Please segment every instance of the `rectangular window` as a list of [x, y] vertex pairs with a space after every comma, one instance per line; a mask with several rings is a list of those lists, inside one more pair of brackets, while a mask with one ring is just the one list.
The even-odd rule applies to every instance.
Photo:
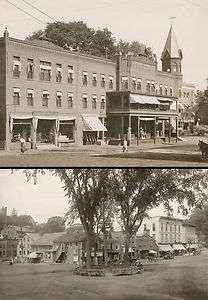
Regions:
[[151, 88], [150, 81], [147, 81], [146, 84], [146, 93], [149, 94], [150, 94], [151, 90]]
[[20, 77], [21, 70], [21, 66], [20, 57], [16, 56], [14, 56], [13, 59], [13, 77], [18, 78]]
[[62, 93], [60, 92], [56, 92], [56, 106], [57, 108], [61, 108], [62, 106]]
[[129, 89], [129, 86], [128, 77], [122, 77], [122, 89], [127, 90]]
[[132, 78], [132, 90], [136, 90], [137, 85], [136, 82], [136, 78]]
[[163, 90], [162, 85], [160, 85], [159, 90], [160, 95], [163, 95]]
[[137, 91], [141, 91], [142, 87], [142, 80], [141, 79], [137, 79]]
[[101, 75], [101, 87], [104, 88], [105, 88], [105, 75]]
[[98, 97], [94, 96], [92, 98], [92, 109], [97, 109], [97, 98]]
[[40, 61], [40, 80], [43, 81], [51, 81], [52, 73], [52, 69], [51, 64], [50, 62]]
[[153, 223], [152, 226], [152, 230], [155, 231], [156, 229], [155, 223]]
[[20, 105], [20, 95], [21, 97], [20, 93], [20, 89], [18, 88], [14, 88], [13, 91], [13, 105], [18, 106]]
[[43, 91], [42, 100], [42, 106], [44, 107], [48, 107], [49, 97], [49, 92], [47, 91]]
[[101, 98], [101, 102], [100, 109], [103, 110], [105, 109], [105, 98], [103, 95]]
[[27, 90], [27, 105], [29, 106], [33, 106], [34, 104], [34, 91], [32, 90]]
[[87, 109], [87, 105], [88, 101], [87, 96], [84, 95], [82, 99], [82, 105], [83, 109]]
[[161, 223], [161, 232], [163, 232], [163, 223]]
[[93, 75], [92, 79], [92, 83], [93, 87], [96, 87], [97, 85], [97, 74], [93, 73], [92, 77]]
[[73, 72], [74, 74], [73, 68], [74, 67], [69, 65], [68, 68], [68, 83], [72, 84], [73, 82], [74, 77]]
[[62, 79], [62, 64], [56, 64], [56, 81], [57, 83], [61, 83]]
[[165, 92], [165, 96], [169, 95], [168, 94], [168, 88], [166, 86], [164, 92]]
[[147, 224], [144, 224], [144, 231], [148, 230], [147, 229]]
[[111, 76], [109, 76], [109, 89], [113, 89], [113, 77]]
[[173, 96], [173, 90], [174, 89], [170, 88], [170, 96]]
[[151, 85], [151, 93], [154, 94], [155, 94], [156, 89], [155, 88], [155, 82], [152, 82]]
[[27, 67], [26, 71], [27, 75], [27, 79], [32, 80], [34, 75], [34, 63], [33, 59], [27, 59]]
[[87, 72], [83, 72], [83, 78], [82, 76], [83, 85], [86, 86], [88, 85], [88, 73]]
[[68, 108], [71, 109], [73, 108], [73, 94], [72, 93], [68, 93]]

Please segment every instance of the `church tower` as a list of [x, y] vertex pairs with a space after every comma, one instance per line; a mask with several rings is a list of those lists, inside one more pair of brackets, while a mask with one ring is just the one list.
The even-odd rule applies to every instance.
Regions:
[[171, 25], [167, 40], [161, 57], [162, 65], [162, 71], [167, 72], [178, 74], [180, 74], [182, 73], [181, 68], [181, 62], [183, 58], [181, 49], [179, 49], [177, 41], [172, 25]]

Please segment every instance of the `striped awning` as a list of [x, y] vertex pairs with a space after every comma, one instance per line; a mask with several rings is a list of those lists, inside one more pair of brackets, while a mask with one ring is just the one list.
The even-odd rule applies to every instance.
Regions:
[[160, 103], [157, 99], [156, 97], [147, 96], [143, 95], [135, 94], [130, 94], [130, 103], [146, 104], [150, 104], [159, 105]]
[[82, 116], [84, 125], [83, 131], [107, 131], [106, 127], [102, 124], [98, 117], [94, 116]]
[[172, 247], [174, 250], [186, 250], [184, 246], [181, 244], [173, 244]]

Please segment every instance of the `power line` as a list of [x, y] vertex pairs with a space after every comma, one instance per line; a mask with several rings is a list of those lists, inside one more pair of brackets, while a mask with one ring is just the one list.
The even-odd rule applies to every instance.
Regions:
[[26, 0], [22, 0], [22, 1], [37, 11], [48, 17], [50, 19], [54, 21], [58, 21], [53, 17], [52, 17], [41, 10], [27, 1]]
[[39, 22], [44, 25], [48, 25], [47, 24], [36, 17], [34, 17], [34, 16], [23, 9], [21, 8], [17, 5], [13, 3], [8, 0], [5, 0], [5, 1], [19, 10], [31, 17]]

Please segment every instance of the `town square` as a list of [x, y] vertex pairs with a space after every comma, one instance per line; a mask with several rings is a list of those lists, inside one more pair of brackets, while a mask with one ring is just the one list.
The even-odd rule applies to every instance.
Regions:
[[[137, 299], [206, 299], [208, 295], [207, 284], [207, 215], [208, 209], [207, 192], [207, 169], [79, 169], [30, 169], [0, 170], [0, 179], [2, 204], [0, 216], [1, 233], [0, 238], [0, 275], [1, 281], [0, 290], [2, 299], [82, 299]], [[16, 187], [7, 193], [10, 184]]]

